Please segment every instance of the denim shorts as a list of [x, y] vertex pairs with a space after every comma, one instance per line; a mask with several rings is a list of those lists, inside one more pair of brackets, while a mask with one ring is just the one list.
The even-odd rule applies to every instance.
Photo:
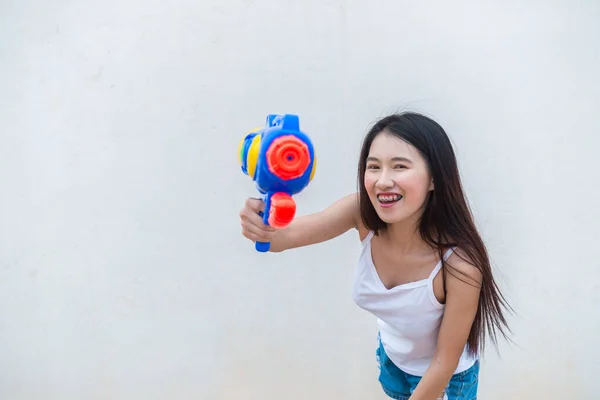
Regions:
[[[419, 382], [421, 377], [408, 374], [398, 368], [388, 357], [380, 341], [376, 354], [380, 372], [379, 381], [383, 390], [390, 398], [398, 400], [408, 400]], [[445, 390], [444, 400], [476, 400], [477, 398], [479, 367], [478, 359], [473, 366], [466, 370], [452, 376]]]

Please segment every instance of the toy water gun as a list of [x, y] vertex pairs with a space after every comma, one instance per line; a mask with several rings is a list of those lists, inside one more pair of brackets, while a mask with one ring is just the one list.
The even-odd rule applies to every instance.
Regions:
[[[239, 159], [242, 171], [256, 182], [256, 187], [263, 197], [265, 204], [265, 210], [261, 215], [265, 224], [277, 228], [284, 228], [293, 220], [296, 210], [296, 204], [292, 196], [302, 191], [310, 182], [313, 178], [316, 170], [316, 160], [313, 145], [308, 136], [299, 129], [299, 116], [288, 114], [283, 115], [275, 114], [267, 115], [266, 125], [248, 133], [240, 143], [238, 149]], [[256, 242], [255, 247], [258, 252], [267, 252], [270, 248], [270, 242]]]

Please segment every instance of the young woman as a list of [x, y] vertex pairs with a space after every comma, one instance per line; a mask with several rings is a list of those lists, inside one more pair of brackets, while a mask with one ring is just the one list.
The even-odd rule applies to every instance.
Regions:
[[375, 315], [379, 326], [377, 357], [380, 369], [379, 380], [385, 393], [393, 399], [430, 400], [442, 398], [450, 400], [471, 400], [477, 398], [479, 359], [488, 335], [496, 344], [497, 332], [505, 336], [508, 329], [502, 308], [508, 307], [494, 280], [485, 246], [475, 226], [464, 195], [452, 145], [442, 127], [431, 119], [417, 113], [404, 113], [388, 116], [376, 122], [364, 139], [358, 167], [358, 193], [344, 197], [320, 212], [296, 218], [286, 229], [276, 230], [264, 225], [258, 213], [265, 208], [261, 200], [249, 198], [240, 213], [243, 236], [253, 241], [271, 242], [271, 251], [277, 252], [330, 240], [353, 228], [358, 231], [362, 249], [356, 268], [353, 295], [357, 305]]

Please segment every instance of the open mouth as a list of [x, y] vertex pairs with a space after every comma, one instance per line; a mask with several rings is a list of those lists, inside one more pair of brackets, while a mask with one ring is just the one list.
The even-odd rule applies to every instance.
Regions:
[[377, 198], [379, 202], [382, 206], [390, 206], [396, 203], [401, 200], [404, 197], [398, 194], [381, 194], [377, 196]]

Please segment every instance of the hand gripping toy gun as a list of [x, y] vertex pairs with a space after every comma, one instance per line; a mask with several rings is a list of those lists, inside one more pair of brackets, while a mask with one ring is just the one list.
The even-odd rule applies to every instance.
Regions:
[[[256, 182], [256, 188], [262, 195], [265, 202], [265, 212], [261, 213], [264, 223], [275, 228], [284, 228], [293, 220], [296, 210], [296, 204], [292, 196], [302, 191], [310, 182], [314, 176], [316, 168], [316, 160], [313, 146], [308, 136], [299, 130], [299, 116], [288, 114], [282, 115], [272, 114], [267, 116], [265, 127], [258, 128], [245, 136], [239, 144], [238, 153], [242, 171]], [[270, 248], [270, 242], [256, 242], [255, 247], [258, 252], [267, 252]]]

